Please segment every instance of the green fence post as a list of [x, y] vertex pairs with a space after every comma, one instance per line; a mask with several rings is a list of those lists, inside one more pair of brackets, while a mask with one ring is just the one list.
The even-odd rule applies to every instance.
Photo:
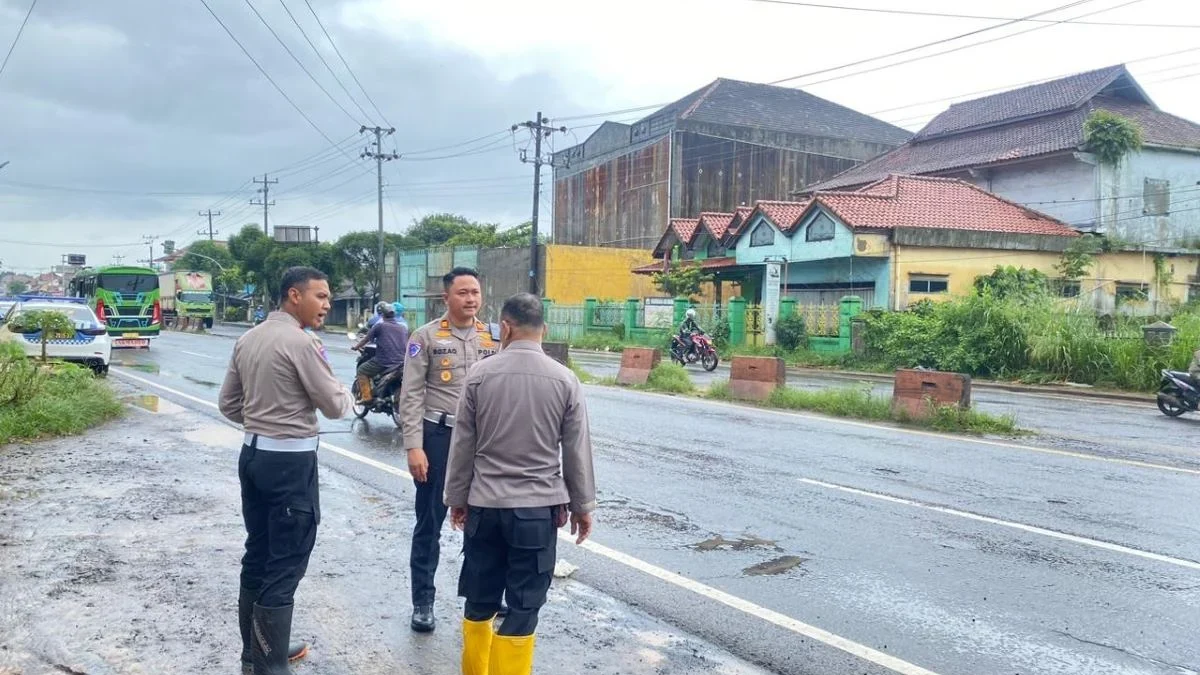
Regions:
[[583, 320], [585, 333], [590, 332], [594, 325], [595, 317], [597, 306], [597, 299], [588, 297], [584, 301], [584, 315]]
[[545, 298], [542, 299], [543, 311], [543, 317], [545, 318], [549, 316], [550, 310], [553, 304], [552, 300]]
[[780, 320], [785, 319], [791, 316], [795, 313], [796, 301], [794, 298], [784, 298], [780, 299], [779, 317]]
[[634, 332], [637, 327], [637, 319], [639, 300], [636, 298], [628, 298], [625, 303], [624, 323], [625, 329], [625, 341], [632, 341], [634, 337]]
[[863, 300], [858, 296], [844, 296], [839, 303], [839, 348], [843, 353], [851, 351], [851, 329], [852, 319], [862, 312]]
[[746, 302], [744, 298], [740, 297], [730, 299], [729, 306], [730, 345], [741, 345], [745, 344], [746, 336]]
[[674, 301], [673, 314], [673, 325], [677, 327], [682, 323], [689, 305], [689, 299], [684, 297], [676, 297]]

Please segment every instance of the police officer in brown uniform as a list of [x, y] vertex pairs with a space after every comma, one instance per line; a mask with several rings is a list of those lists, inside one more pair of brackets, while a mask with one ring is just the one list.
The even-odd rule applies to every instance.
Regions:
[[443, 277], [444, 295], [447, 311], [442, 317], [417, 329], [410, 337], [401, 392], [400, 408], [408, 465], [416, 487], [415, 507], [416, 515], [410, 558], [413, 611], [411, 625], [414, 631], [427, 632], [435, 629], [433, 608], [435, 593], [434, 579], [440, 552], [440, 536], [446, 513], [443, 497], [445, 473], [452, 432], [456, 423], [455, 412], [468, 368], [498, 351], [498, 335], [493, 335], [488, 326], [475, 318], [483, 302], [478, 275], [472, 268], [456, 267]]
[[287, 675], [289, 661], [301, 658], [308, 652], [305, 643], [290, 644], [294, 593], [307, 568], [320, 518], [317, 459], [319, 424], [315, 413], [318, 408], [329, 420], [347, 416], [354, 402], [350, 392], [336, 379], [320, 340], [311, 330], [319, 328], [331, 306], [327, 275], [310, 267], [292, 267], [284, 273], [281, 286], [282, 307], [237, 340], [220, 394], [219, 409], [224, 416], [244, 428], [245, 436], [239, 463], [243, 517], [247, 535], [242, 563], [238, 613], [243, 645], [242, 656], [243, 672], [258, 675]]
[[[556, 559], [556, 530], [569, 519], [578, 544], [589, 536], [596, 502], [593, 462], [587, 413], [580, 384], [574, 373], [542, 352], [541, 342], [545, 329], [541, 299], [525, 292], [506, 300], [501, 315], [502, 352], [470, 369], [458, 407], [446, 478], [445, 503], [451, 508], [452, 527], [465, 530], [464, 559], [459, 582], [459, 595], [465, 597], [462, 666], [463, 675], [527, 675], [531, 674], [538, 613], [546, 599]], [[495, 635], [491, 627], [502, 597], [508, 598], [508, 613]]]

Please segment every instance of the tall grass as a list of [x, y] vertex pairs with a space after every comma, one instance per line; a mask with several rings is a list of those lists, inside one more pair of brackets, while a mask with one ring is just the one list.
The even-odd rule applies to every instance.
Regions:
[[0, 343], [0, 425], [0, 446], [16, 440], [31, 440], [45, 437], [78, 434], [120, 414], [123, 408], [107, 384], [95, 378], [89, 370], [69, 364], [38, 365], [29, 361], [18, 346]]
[[696, 388], [687, 370], [683, 367], [673, 363], [661, 363], [651, 370], [645, 388], [668, 393], [685, 394], [694, 392]]

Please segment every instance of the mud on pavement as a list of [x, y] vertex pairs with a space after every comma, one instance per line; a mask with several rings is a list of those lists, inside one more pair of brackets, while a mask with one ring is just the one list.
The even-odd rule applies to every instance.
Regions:
[[[0, 447], [0, 675], [54, 673], [135, 674], [239, 672], [240, 643], [235, 614], [239, 562], [243, 537], [236, 467], [240, 434], [222, 423], [159, 398], [124, 388], [132, 407], [128, 417], [80, 437]], [[460, 599], [453, 597], [462, 538], [446, 529], [439, 572], [438, 629], [433, 635], [416, 635], [408, 629], [408, 536], [413, 518], [408, 488], [389, 495], [321, 466], [322, 520], [308, 575], [299, 588], [293, 636], [312, 641], [312, 655], [294, 669], [297, 674], [372, 673], [437, 675], [459, 673]], [[573, 580], [556, 578], [540, 623], [536, 673], [756, 674], [765, 672]], [[560, 544], [560, 556], [569, 559], [570, 545]]]

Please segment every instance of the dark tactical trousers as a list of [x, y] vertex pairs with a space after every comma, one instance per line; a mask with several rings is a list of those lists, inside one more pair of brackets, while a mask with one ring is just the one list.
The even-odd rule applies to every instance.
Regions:
[[470, 621], [484, 621], [496, 616], [503, 596], [510, 610], [498, 630], [498, 635], [515, 636], [533, 635], [537, 625], [539, 610], [545, 603], [556, 559], [557, 532], [553, 525], [553, 507], [498, 509], [469, 507], [464, 540], [464, 561], [459, 579], [458, 594], [466, 599], [464, 615]]
[[247, 533], [241, 573], [241, 587], [258, 592], [257, 603], [265, 607], [279, 607], [293, 604], [294, 594], [306, 571], [320, 519], [317, 451], [297, 452], [266, 451], [243, 445], [239, 462], [243, 518]]
[[444, 501], [444, 488], [452, 428], [425, 420], [423, 424], [423, 448], [429, 465], [426, 483], [414, 482], [416, 490], [415, 500], [416, 522], [412, 539], [410, 560], [413, 605], [433, 605], [436, 591], [434, 581], [440, 554], [440, 537], [447, 511]]

